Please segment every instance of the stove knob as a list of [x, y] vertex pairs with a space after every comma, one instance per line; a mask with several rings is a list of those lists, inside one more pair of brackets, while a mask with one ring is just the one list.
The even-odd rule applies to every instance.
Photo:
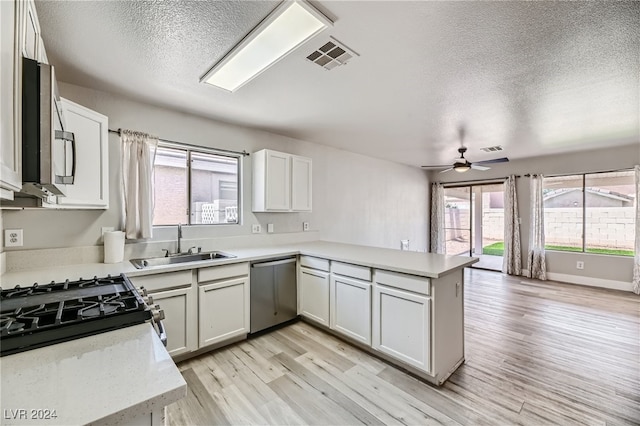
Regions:
[[152, 296], [150, 294], [149, 296], [143, 297], [143, 299], [147, 305], [153, 305], [154, 301]]
[[156, 321], [160, 321], [165, 319], [165, 315], [163, 310], [162, 309], [161, 310], [159, 305], [154, 305], [153, 310], [152, 308], [153, 318]]
[[140, 294], [144, 297], [148, 295], [147, 291], [144, 287], [140, 287], [138, 290]]

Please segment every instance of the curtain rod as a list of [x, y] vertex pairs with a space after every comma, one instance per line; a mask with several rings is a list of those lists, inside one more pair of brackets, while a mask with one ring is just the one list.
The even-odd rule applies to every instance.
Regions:
[[[484, 182], [489, 184], [501, 183], [509, 178], [507, 177], [500, 177], [496, 178], [492, 178], [461, 181], [440, 183], [444, 186], [466, 186], [466, 184], [473, 183]], [[520, 175], [515, 175], [516, 178], [520, 178]]]
[[[612, 173], [628, 171], [632, 171], [633, 167], [629, 168], [626, 168], [610, 170], [595, 171], [587, 172], [579, 172], [559, 174], [543, 175], [546, 177], [560, 177], [576, 175], [596, 174], [603, 173]], [[536, 177], [539, 175], [528, 173], [523, 176], [528, 177]]]
[[[212, 148], [204, 146], [200, 146], [192, 144], [170, 140], [158, 138], [158, 140], [166, 143], [173, 144], [196, 149], [208, 149], [221, 152], [234, 154], [237, 155], [248, 156], [251, 154], [243, 150], [242, 152], [236, 151], [217, 148]], [[109, 133], [113, 133], [120, 136], [122, 132], [121, 131], [120, 127], [118, 130], [108, 129]]]

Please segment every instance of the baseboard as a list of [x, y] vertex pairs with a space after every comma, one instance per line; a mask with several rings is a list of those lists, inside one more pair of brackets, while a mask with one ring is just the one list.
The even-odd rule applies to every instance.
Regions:
[[[633, 286], [631, 282], [604, 279], [582, 276], [558, 273], [547, 272], [547, 279], [549, 280], [572, 284], [584, 285], [587, 286], [619, 290], [633, 292]], [[523, 270], [521, 275], [525, 276], [528, 274], [528, 270]]]

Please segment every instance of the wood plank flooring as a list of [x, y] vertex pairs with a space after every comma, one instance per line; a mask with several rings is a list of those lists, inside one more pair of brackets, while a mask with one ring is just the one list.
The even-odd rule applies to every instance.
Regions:
[[640, 297], [630, 293], [518, 278], [481, 270], [467, 270], [466, 275], [465, 302], [465, 362], [441, 388], [429, 385], [323, 331], [303, 322], [180, 363], [179, 367], [189, 386], [188, 396], [166, 409], [170, 425], [233, 424], [289, 424], [334, 425], [368, 424], [533, 425], [623, 425], [640, 424]]

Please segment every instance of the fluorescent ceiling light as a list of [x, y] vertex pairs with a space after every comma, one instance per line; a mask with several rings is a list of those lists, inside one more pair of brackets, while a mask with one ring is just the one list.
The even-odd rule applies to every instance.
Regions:
[[306, 2], [300, 1], [284, 1], [221, 60], [217, 63], [199, 80], [232, 92], [258, 75], [299, 46], [323, 30], [332, 25], [330, 20]]

